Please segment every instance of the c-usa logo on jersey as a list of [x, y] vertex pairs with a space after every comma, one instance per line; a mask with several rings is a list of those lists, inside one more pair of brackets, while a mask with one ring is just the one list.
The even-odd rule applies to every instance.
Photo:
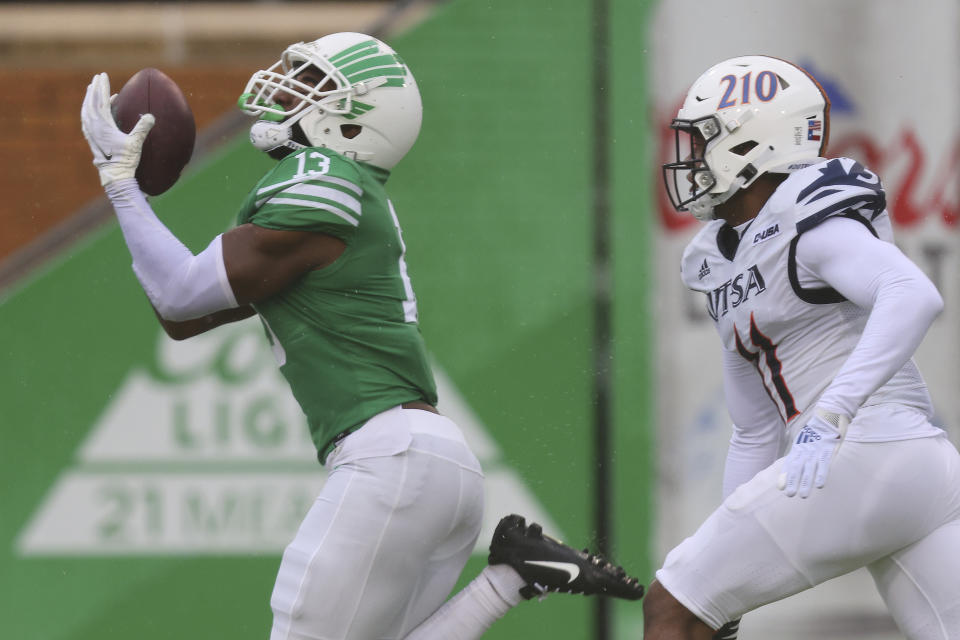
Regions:
[[715, 322], [728, 313], [731, 308], [735, 308], [749, 299], [751, 295], [758, 295], [766, 290], [765, 281], [756, 264], [710, 292], [706, 292], [707, 300], [707, 312]]
[[775, 223], [762, 231], [758, 232], [754, 235], [753, 244], [754, 246], [772, 238], [780, 234], [779, 224]]

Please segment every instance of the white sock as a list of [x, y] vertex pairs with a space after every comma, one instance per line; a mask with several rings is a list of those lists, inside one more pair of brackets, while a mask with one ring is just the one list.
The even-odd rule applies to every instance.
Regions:
[[513, 607], [523, 600], [518, 591], [527, 583], [508, 565], [486, 566], [481, 573], [462, 590], [450, 599], [431, 616], [405, 637], [405, 640], [477, 640], [497, 620], [502, 617]]

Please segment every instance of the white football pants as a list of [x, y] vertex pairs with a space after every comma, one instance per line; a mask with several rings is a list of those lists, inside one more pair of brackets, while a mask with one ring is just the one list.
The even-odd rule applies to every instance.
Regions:
[[424, 411], [396, 407], [373, 418], [360, 429], [346, 437], [327, 459], [329, 477], [291, 544], [285, 549], [271, 600], [274, 619], [270, 640], [399, 640], [442, 605], [455, 584], [478, 538], [483, 514], [483, 479], [479, 463], [468, 447], [459, 428], [448, 418]]
[[789, 498], [777, 488], [782, 458], [736, 490], [704, 523], [697, 532], [670, 552], [656, 576], [663, 586], [689, 610], [715, 629], [751, 610], [862, 567], [868, 567], [889, 610], [903, 633], [912, 640], [960, 640], [960, 455], [945, 436], [879, 443], [843, 442], [833, 460], [825, 488], [813, 490], [809, 499]]

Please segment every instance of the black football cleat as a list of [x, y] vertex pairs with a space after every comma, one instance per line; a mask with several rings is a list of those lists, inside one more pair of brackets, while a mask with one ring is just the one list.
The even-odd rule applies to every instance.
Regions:
[[503, 517], [497, 527], [491, 541], [488, 565], [507, 564], [517, 571], [528, 584], [519, 593], [527, 599], [553, 592], [559, 592], [588, 595], [600, 595], [635, 600], [642, 598], [645, 589], [637, 579], [627, 575], [625, 570], [586, 550], [579, 551], [543, 533], [540, 525], [532, 523], [527, 527], [524, 517], [514, 514]]

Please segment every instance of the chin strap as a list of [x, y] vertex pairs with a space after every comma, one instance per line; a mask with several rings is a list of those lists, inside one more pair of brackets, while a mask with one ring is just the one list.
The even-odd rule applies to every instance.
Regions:
[[250, 128], [250, 140], [253, 146], [261, 151], [268, 152], [284, 147], [294, 150], [300, 150], [306, 148], [303, 144], [294, 141], [292, 127], [308, 113], [309, 109], [304, 109], [300, 113], [285, 121], [279, 122], [259, 118]]
[[[293, 140], [293, 125], [299, 120], [299, 116], [286, 122], [279, 123], [266, 120], [258, 120], [250, 128], [250, 139], [253, 146], [277, 159], [281, 159], [292, 151], [299, 151], [309, 147]], [[336, 150], [341, 154], [356, 161], [367, 162], [372, 160], [376, 154], [368, 151], [348, 150]], [[311, 146], [329, 148], [326, 144], [319, 143]]]
[[693, 216], [698, 220], [703, 221], [709, 221], [715, 219], [714, 204], [711, 198], [707, 197], [693, 202], [688, 205], [688, 209]]
[[715, 207], [725, 202], [737, 192], [743, 185], [743, 180], [738, 177], [728, 191], [722, 194], [705, 194], [705, 196], [692, 202], [688, 207], [692, 215], [699, 220], [704, 221], [716, 220]]
[[755, 162], [762, 160], [773, 151], [771, 147], [765, 152], [760, 154], [753, 162], [746, 165], [737, 175], [729, 189], [724, 194], [709, 194], [700, 199], [693, 202], [689, 205], [689, 210], [698, 220], [707, 221], [715, 219], [714, 208], [730, 199], [735, 193], [749, 185], [759, 175], [755, 167]]

